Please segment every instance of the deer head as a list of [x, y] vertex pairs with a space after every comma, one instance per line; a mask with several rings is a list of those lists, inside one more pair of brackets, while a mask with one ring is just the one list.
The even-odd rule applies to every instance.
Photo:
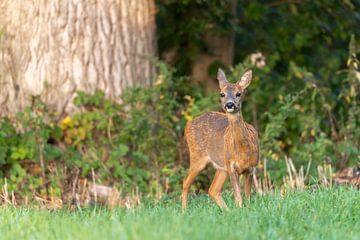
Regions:
[[225, 74], [222, 69], [219, 68], [217, 75], [217, 78], [219, 82], [221, 104], [224, 111], [229, 114], [233, 114], [238, 112], [241, 111], [241, 102], [242, 102], [245, 91], [246, 88], [250, 85], [252, 78], [252, 72], [251, 70], [247, 70], [242, 76], [238, 82], [234, 84], [227, 81]]

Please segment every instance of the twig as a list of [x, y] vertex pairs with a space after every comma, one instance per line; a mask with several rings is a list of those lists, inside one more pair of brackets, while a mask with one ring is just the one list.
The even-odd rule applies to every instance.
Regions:
[[[93, 167], [91, 170], [92, 174], [92, 179], [94, 187], [96, 185], [95, 180], [95, 175]], [[95, 191], [94, 195], [95, 201], [95, 206], [97, 202], [97, 194]]]
[[72, 193], [72, 204], [76, 203], [75, 204], [77, 207], [79, 204], [79, 200], [76, 195], [76, 188], [78, 184], [78, 179], [80, 171], [78, 168], [76, 174], [74, 181], [73, 180]]

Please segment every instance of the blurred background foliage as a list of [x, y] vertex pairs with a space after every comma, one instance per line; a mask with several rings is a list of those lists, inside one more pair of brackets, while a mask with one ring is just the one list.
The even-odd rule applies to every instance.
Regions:
[[[206, 111], [212, 110], [220, 111], [218, 92], [205, 92], [203, 85], [195, 84], [191, 77], [193, 63], [201, 53], [211, 53], [206, 44], [205, 35], [209, 32], [214, 35], [225, 35], [232, 31], [234, 39], [233, 66], [226, 66], [217, 60], [207, 69], [210, 76], [214, 76], [218, 66], [226, 67], [230, 81], [237, 81], [246, 68], [253, 68], [254, 78], [246, 97], [243, 110], [244, 118], [259, 130], [261, 141], [261, 161], [259, 168], [262, 172], [265, 160], [274, 183], [280, 184], [286, 171], [285, 156], [291, 158], [297, 166], [310, 164], [310, 175], [316, 173], [316, 166], [324, 163], [333, 165], [334, 171], [359, 164], [360, 115], [359, 100], [360, 72], [356, 55], [359, 51], [360, 23], [360, 3], [356, 1], [252, 1], [158, 0], [158, 40], [160, 61], [156, 61], [158, 73], [153, 86], [148, 88], [140, 87], [129, 89], [121, 97], [121, 104], [106, 100], [102, 91], [91, 95], [80, 92], [74, 102], [82, 111], [57, 121], [43, 103], [34, 98], [33, 105], [17, 115], [14, 119], [6, 118], [0, 119], [0, 185], [7, 184], [9, 189], [19, 195], [44, 194], [62, 195], [75, 175], [81, 179], [94, 179], [102, 184], [117, 185], [126, 193], [137, 189], [141, 192], [157, 196], [181, 189], [181, 182], [188, 164], [187, 150], [183, 138], [183, 131], [186, 121]], [[197, 183], [207, 186], [212, 176], [210, 169]], [[173, 54], [170, 60], [166, 57], [170, 50]], [[235, 7], [235, 14], [229, 12], [229, 8]]]

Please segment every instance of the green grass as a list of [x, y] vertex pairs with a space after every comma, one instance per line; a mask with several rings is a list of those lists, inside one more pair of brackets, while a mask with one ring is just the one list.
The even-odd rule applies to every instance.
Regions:
[[234, 208], [232, 198], [228, 195], [224, 196], [232, 209], [228, 212], [221, 212], [206, 195], [191, 198], [188, 211], [182, 215], [178, 197], [169, 197], [156, 204], [150, 203], [144, 203], [142, 207], [132, 210], [117, 209], [113, 210], [108, 210], [96, 208], [79, 210], [73, 213], [65, 211], [53, 211], [5, 207], [0, 209], [0, 239], [140, 239], [360, 239], [360, 191], [350, 188], [334, 188], [328, 189], [289, 193], [284, 199], [279, 194], [263, 196], [256, 196], [241, 209]]

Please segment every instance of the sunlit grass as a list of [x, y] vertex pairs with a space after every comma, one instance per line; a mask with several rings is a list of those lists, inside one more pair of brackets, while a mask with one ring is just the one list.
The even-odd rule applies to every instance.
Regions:
[[179, 196], [165, 198], [158, 203], [145, 202], [142, 207], [131, 210], [120, 209], [110, 210], [96, 208], [84, 209], [71, 213], [64, 210], [60, 211], [53, 211], [6, 207], [0, 208], [0, 239], [360, 239], [360, 194], [358, 190], [350, 188], [331, 188], [288, 193], [284, 198], [279, 194], [260, 196], [255, 196], [250, 204], [246, 203], [243, 209], [234, 208], [232, 197], [226, 194], [225, 198], [230, 207], [230, 212], [221, 212], [206, 195], [202, 195], [190, 198], [189, 209], [183, 214], [180, 207]]

